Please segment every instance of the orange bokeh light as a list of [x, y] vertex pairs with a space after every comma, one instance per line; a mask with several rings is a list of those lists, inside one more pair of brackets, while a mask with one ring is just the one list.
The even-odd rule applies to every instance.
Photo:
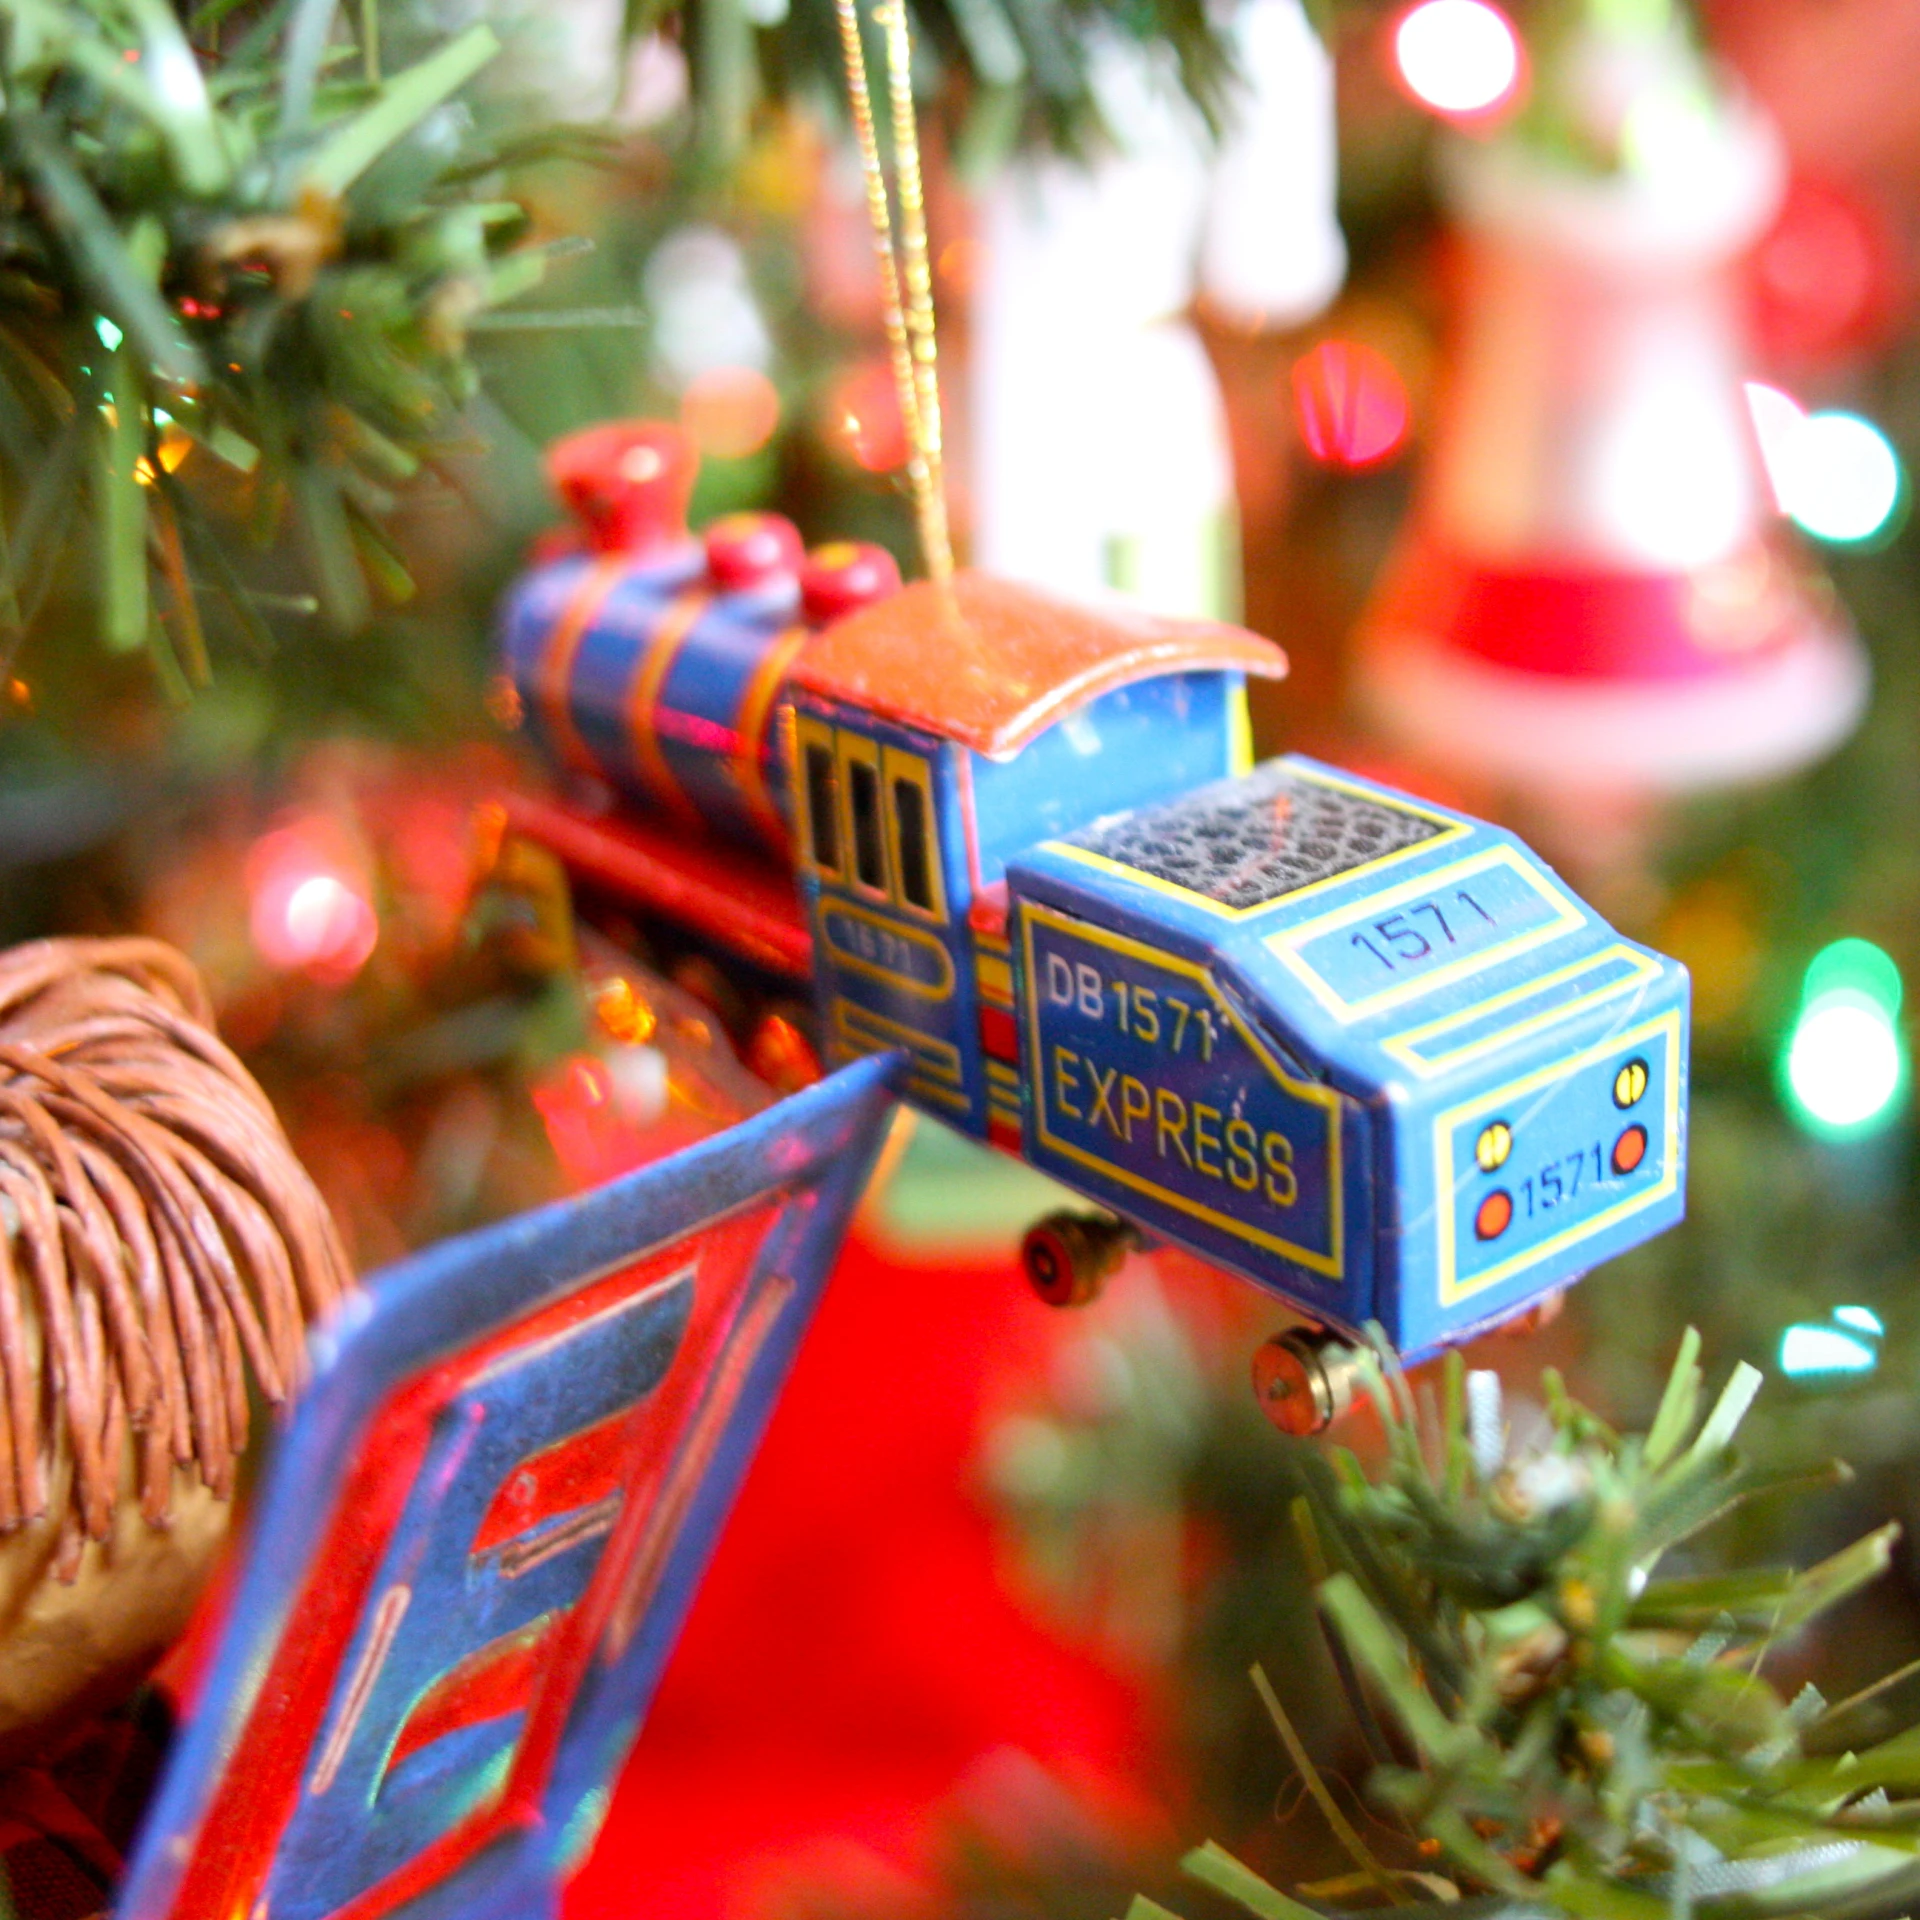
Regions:
[[856, 465], [873, 474], [897, 470], [905, 464], [910, 450], [891, 369], [884, 360], [875, 358], [848, 369], [833, 382], [826, 401], [825, 421], [828, 437]]
[[680, 415], [682, 427], [704, 456], [736, 460], [756, 453], [768, 443], [779, 425], [782, 410], [779, 393], [769, 377], [755, 369], [739, 365], [708, 369], [693, 378], [682, 397]]

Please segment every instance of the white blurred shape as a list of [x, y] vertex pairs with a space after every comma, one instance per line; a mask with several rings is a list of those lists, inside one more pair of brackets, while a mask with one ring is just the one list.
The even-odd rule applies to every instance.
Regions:
[[1787, 442], [1786, 472], [1775, 480], [1787, 512], [1804, 531], [1829, 542], [1848, 543], [1869, 539], [1885, 526], [1901, 500], [1902, 476], [1898, 456], [1884, 435], [1871, 423], [1851, 413], [1828, 411], [1808, 415]]
[[1511, 24], [1499, 9], [1478, 0], [1425, 0], [1404, 17], [1395, 35], [1395, 56], [1406, 86], [1422, 102], [1442, 113], [1479, 113], [1497, 105], [1514, 87], [1520, 68], [1519, 40]]
[[671, 387], [682, 388], [698, 375], [721, 367], [744, 367], [764, 373], [772, 357], [772, 341], [748, 282], [744, 256], [736, 243], [717, 227], [695, 224], [679, 228], [660, 243], [649, 258], [643, 274], [643, 290], [654, 314], [653, 351], [660, 375]]

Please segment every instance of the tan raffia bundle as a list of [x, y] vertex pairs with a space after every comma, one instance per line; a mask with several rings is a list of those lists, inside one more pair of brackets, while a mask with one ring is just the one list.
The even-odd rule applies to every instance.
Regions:
[[249, 1431], [248, 1376], [276, 1403], [300, 1384], [306, 1328], [350, 1286], [350, 1270], [333, 1221], [255, 1081], [214, 1033], [204, 987], [184, 956], [150, 939], [40, 941], [0, 954], [0, 1535], [42, 1518], [58, 1520], [57, 1576], [72, 1579], [86, 1541], [107, 1539], [125, 1489], [150, 1529], [168, 1526], [182, 1468], [217, 1500], [227, 1499]]

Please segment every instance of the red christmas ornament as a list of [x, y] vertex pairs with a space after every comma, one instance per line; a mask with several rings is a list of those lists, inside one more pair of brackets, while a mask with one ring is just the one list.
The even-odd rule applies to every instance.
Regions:
[[1779, 204], [1779, 162], [1769, 129], [1725, 104], [1679, 163], [1586, 176], [1548, 167], [1514, 142], [1454, 154], [1451, 181], [1465, 264], [1448, 398], [1411, 523], [1364, 626], [1360, 679], [1375, 714], [1401, 743], [1424, 757], [1538, 791], [1637, 794], [1707, 786], [1779, 773], [1824, 753], [1853, 726], [1867, 691], [1864, 656], [1778, 524], [1742, 383], [1745, 352], [1736, 266]]

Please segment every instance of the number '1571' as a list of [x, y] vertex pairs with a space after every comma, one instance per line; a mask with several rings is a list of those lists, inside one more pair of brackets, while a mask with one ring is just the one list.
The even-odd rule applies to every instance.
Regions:
[[[1439, 900], [1422, 901], [1411, 908], [1373, 922], [1367, 931], [1352, 934], [1352, 943], [1367, 953], [1391, 973], [1427, 959], [1442, 945], [1458, 945], [1455, 924], [1464, 920], [1463, 908], [1491, 925], [1494, 917], [1464, 888], [1456, 890], [1443, 905]], [[1448, 918], [1448, 908], [1453, 908], [1454, 920]]]

